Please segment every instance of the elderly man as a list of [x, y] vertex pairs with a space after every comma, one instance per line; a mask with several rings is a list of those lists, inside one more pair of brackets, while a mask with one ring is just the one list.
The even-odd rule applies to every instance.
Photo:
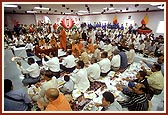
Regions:
[[[49, 100], [49, 102], [46, 108], [45, 107], [45, 111], [72, 111], [72, 110], [69, 103], [64, 95], [60, 93], [59, 92], [56, 88], [49, 88], [46, 92], [45, 94], [47, 99]], [[38, 107], [42, 110], [44, 110], [43, 106], [41, 106], [41, 103], [38, 103]]]
[[48, 101], [45, 97], [45, 92], [50, 88], [57, 88], [58, 90], [58, 82], [56, 78], [56, 77], [53, 76], [51, 71], [47, 70], [44, 75], [43, 74], [40, 84], [39, 82], [35, 84], [37, 86], [35, 87], [40, 87], [41, 88], [39, 92], [39, 93], [31, 95], [33, 101], [38, 101], [36, 100], [41, 101], [42, 101], [44, 105], [47, 103], [48, 103]]

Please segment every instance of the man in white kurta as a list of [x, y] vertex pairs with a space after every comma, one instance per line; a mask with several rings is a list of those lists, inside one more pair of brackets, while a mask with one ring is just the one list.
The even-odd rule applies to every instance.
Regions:
[[134, 45], [130, 45], [129, 47], [129, 51], [126, 52], [126, 53], [128, 60], [128, 64], [132, 64], [134, 60], [135, 56], [135, 54]]
[[45, 67], [49, 67], [47, 68], [53, 72], [59, 72], [60, 71], [60, 67], [59, 60], [58, 58], [53, 56], [51, 52], [50, 51], [49, 56], [45, 55], [45, 56], [48, 60], [49, 61], [45, 61], [43, 56], [42, 59], [42, 63]]
[[87, 71], [84, 67], [84, 62], [82, 61], [78, 61], [77, 64], [77, 70], [73, 70], [75, 71], [70, 75], [72, 75], [71, 78], [75, 84], [78, 90], [79, 90], [84, 93], [90, 86], [90, 83], [87, 76]]
[[76, 60], [74, 56], [72, 54], [72, 50], [70, 50], [67, 52], [68, 56], [63, 58], [62, 63], [60, 67], [61, 67], [61, 69], [65, 70], [63, 71], [72, 72], [75, 68], [76, 64], [75, 60]]
[[113, 55], [114, 55], [111, 60], [111, 67], [113, 71], [115, 71], [119, 70], [121, 63], [121, 58], [119, 54], [119, 50], [117, 48], [115, 51], [114, 49]]
[[91, 62], [90, 60], [91, 63], [87, 69], [88, 77], [91, 82], [95, 82], [93, 81], [96, 80], [100, 78], [100, 67], [97, 63], [97, 59], [95, 58], [91, 58]]
[[101, 55], [101, 59], [102, 57], [103, 59], [97, 63], [99, 64], [101, 71], [101, 76], [106, 76], [110, 70], [111, 68], [111, 63], [109, 59], [107, 58], [108, 54], [107, 52], [103, 52]]
[[19, 66], [21, 70], [21, 72], [24, 76], [25, 74], [25, 77], [22, 81], [22, 82], [24, 85], [33, 84], [39, 81], [40, 77], [40, 72], [39, 65], [35, 62], [34, 58], [28, 58], [28, 64], [31, 65], [27, 68], [26, 69], [21, 66], [23, 65], [19, 62], [16, 63], [19, 65]]

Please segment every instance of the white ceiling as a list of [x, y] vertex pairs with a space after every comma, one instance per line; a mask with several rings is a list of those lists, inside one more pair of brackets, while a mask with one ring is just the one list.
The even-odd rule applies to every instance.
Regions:
[[[79, 15], [81, 14], [77, 11], [81, 10], [88, 11], [88, 7], [90, 11], [90, 13], [82, 13], [86, 15], [91, 14], [93, 14], [93, 12], [103, 12], [104, 10], [103, 8], [115, 8], [112, 10], [105, 9], [105, 11], [104, 13], [108, 13], [125, 12], [133, 12], [142, 11], [146, 11], [147, 8], [149, 8], [148, 12], [149, 11], [158, 10], [162, 10], [156, 7], [158, 6], [151, 6], [149, 2], [143, 3], [139, 3], [137, 7], [134, 5], [138, 3], [128, 2], [123, 3], [103, 2], [90, 2], [92, 3], [84, 2], [73, 2], [75, 3], [69, 2], [69, 3], [67, 2], [63, 3], [59, 2], [55, 2], [49, 3], [51, 2], [46, 3], [42, 2], [37, 4], [37, 1], [36, 3], [26, 2], [27, 3], [21, 2], [23, 3], [18, 2], [12, 3], [6, 2], [2, 5], [7, 4], [12, 4], [20, 6], [20, 9], [19, 7], [15, 8], [6, 8], [5, 6], [4, 11], [6, 13], [14, 13], [12, 12], [19, 13], [25, 13], [25, 11], [28, 11], [35, 10], [34, 7], [39, 7], [41, 4], [43, 8], [44, 7], [52, 9], [50, 10], [37, 10], [36, 9], [37, 13], [41, 13], [39, 12], [42, 11], [42, 13], [55, 14], [61, 14], [62, 11], [62, 14], [67, 13], [71, 13], [75, 15], [77, 14]], [[160, 6], [163, 5], [164, 5], [165, 8], [165, 2], [158, 2]], [[65, 7], [62, 6], [64, 3]], [[113, 6], [109, 5], [112, 4]], [[125, 9], [129, 8], [128, 9], [128, 10]]]

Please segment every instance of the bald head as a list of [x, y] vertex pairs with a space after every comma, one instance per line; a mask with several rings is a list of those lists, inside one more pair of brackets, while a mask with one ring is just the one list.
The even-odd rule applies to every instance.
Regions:
[[55, 88], [49, 88], [46, 92], [46, 96], [50, 102], [51, 101], [52, 101], [58, 98], [59, 94], [59, 91]]

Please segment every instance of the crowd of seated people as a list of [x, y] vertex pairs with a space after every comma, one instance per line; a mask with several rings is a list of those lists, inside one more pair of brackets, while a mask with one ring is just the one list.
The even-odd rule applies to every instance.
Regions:
[[[76, 29], [72, 31], [66, 30], [62, 28], [65, 32], [54, 31], [48, 30], [48, 26], [41, 26], [42, 29], [38, 30], [39, 29], [35, 28], [39, 26], [30, 26], [35, 29], [30, 29], [25, 34], [20, 30], [19, 34], [14, 32], [11, 39], [5, 34], [5, 42], [7, 41], [13, 44], [17, 47], [21, 47], [25, 46], [28, 55], [35, 55], [41, 58], [41, 65], [37, 65], [30, 57], [29, 59], [30, 67], [26, 69], [22, 68], [20, 62], [19, 64], [23, 74], [27, 74], [22, 82], [26, 85], [29, 84], [29, 86], [32, 84], [39, 86], [40, 83], [41, 90], [38, 95], [29, 95], [34, 103], [36, 103], [41, 111], [70, 111], [72, 110], [70, 102], [69, 103], [64, 95], [68, 94], [72, 94], [76, 87], [80, 92], [85, 93], [91, 86], [92, 82], [103, 77], [108, 77], [110, 71], [120, 72], [124, 72], [134, 61], [136, 53], [140, 53], [145, 56], [152, 57], [164, 56], [164, 40], [163, 36], [151, 39], [150, 34], [140, 34], [134, 30], [130, 29], [126, 30], [119, 27], [114, 29], [109, 28], [103, 29], [99, 27], [97, 28], [92, 27]], [[128, 107], [128, 110], [133, 111], [147, 111], [149, 106], [148, 105], [147, 89], [150, 88], [150, 101], [153, 95], [157, 95], [162, 92], [164, 87], [163, 79], [164, 71], [160, 72], [161, 66], [158, 64], [152, 66], [152, 74], [147, 73], [146, 68], [142, 68], [145, 73], [150, 76], [146, 78], [149, 86], [144, 85], [141, 81], [143, 80], [138, 80], [138, 84], [134, 85], [130, 92], [124, 92], [121, 86], [117, 89], [130, 96], [130, 100], [122, 102], [115, 102], [112, 95], [108, 92], [103, 94], [103, 102], [101, 106], [105, 107], [101, 111], [107, 110], [115, 110], [107, 107], [114, 105], [112, 104], [116, 103], [119, 108], [114, 109], [117, 110], [121, 110], [121, 106], [124, 107]], [[57, 85], [57, 78], [63, 77], [66, 82], [64, 86], [59, 89]], [[66, 52], [66, 55], [62, 57], [58, 57], [58, 49], [60, 49], [64, 52]], [[77, 34], [78, 32], [78, 37], [74, 38], [71, 35], [73, 32]], [[70, 42], [70, 47], [66, 47], [68, 42]], [[163, 58], [162, 61], [157, 63], [163, 64]], [[47, 76], [44, 83], [44, 76]], [[84, 31], [86, 36], [82, 35]], [[66, 39], [61, 37], [65, 35]], [[112, 98], [111, 101], [108, 97]], [[100, 104], [96, 105], [100, 107]], [[55, 85], [53, 86], [52, 81]], [[105, 103], [108, 105], [103, 105]], [[159, 83], [159, 86], [156, 85]], [[67, 87], [70, 85], [71, 87]], [[133, 101], [136, 99], [137, 101]], [[137, 108], [140, 107], [141, 109]]]

